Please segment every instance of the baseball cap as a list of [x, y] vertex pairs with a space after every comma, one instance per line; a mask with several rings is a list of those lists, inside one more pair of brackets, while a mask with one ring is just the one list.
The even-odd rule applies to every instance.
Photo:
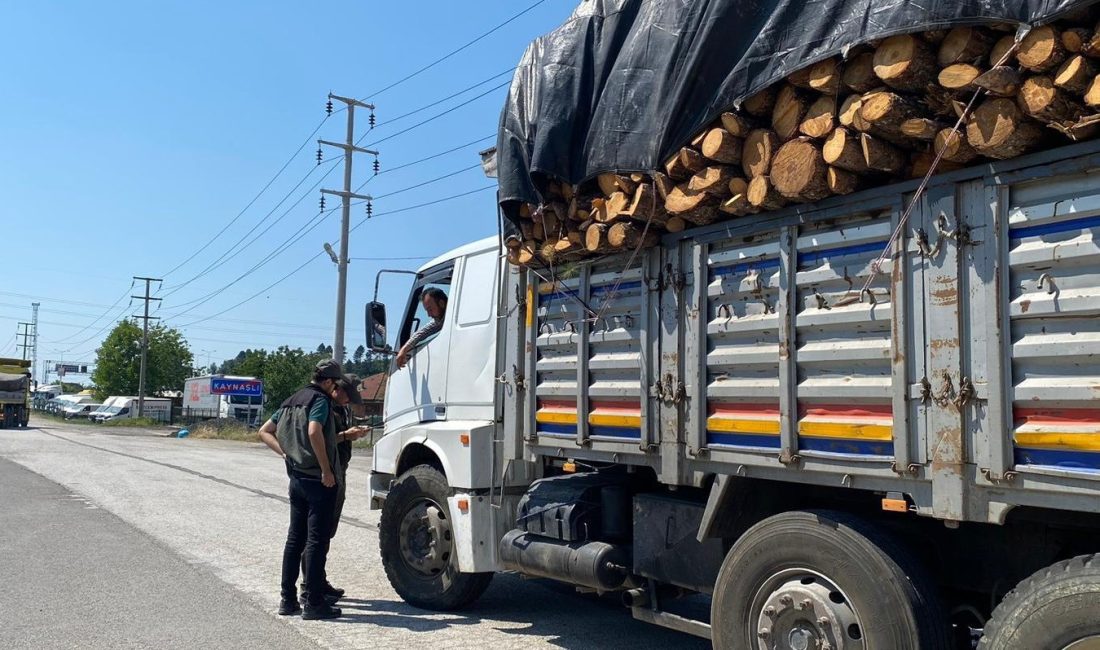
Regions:
[[355, 375], [345, 374], [338, 382], [339, 388], [344, 391], [348, 398], [350, 403], [358, 405], [363, 404], [362, 398], [359, 392], [359, 387], [360, 381], [359, 377]]
[[343, 374], [340, 364], [333, 359], [328, 359], [319, 362], [316, 366], [316, 373], [319, 379], [331, 379], [339, 381], [343, 378]]

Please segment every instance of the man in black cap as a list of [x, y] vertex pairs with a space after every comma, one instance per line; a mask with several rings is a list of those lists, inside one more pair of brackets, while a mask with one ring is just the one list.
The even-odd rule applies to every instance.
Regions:
[[340, 596], [331, 593], [325, 577], [325, 567], [337, 494], [335, 469], [336, 465], [336, 429], [331, 396], [343, 375], [340, 364], [330, 359], [317, 364], [310, 384], [287, 399], [259, 431], [260, 439], [284, 459], [289, 479], [290, 521], [283, 557], [282, 568], [280, 615], [291, 615], [302, 611], [297, 598], [297, 581], [300, 569], [304, 576], [305, 592], [309, 594], [301, 617], [307, 620], [333, 619], [342, 616], [341, 610], [333, 606]]
[[[361, 405], [363, 402], [358, 390], [360, 379], [355, 375], [344, 374], [336, 383], [332, 395], [332, 410], [336, 434], [336, 462], [334, 466], [334, 473], [336, 478], [337, 492], [335, 500], [330, 539], [335, 536], [345, 499], [347, 486], [347, 470], [352, 454], [352, 442], [369, 433], [369, 427], [352, 426], [353, 419], [349, 404]], [[344, 596], [344, 590], [332, 586], [326, 580], [326, 594], [333, 599]], [[309, 599], [309, 588], [304, 584], [300, 601], [305, 605]]]

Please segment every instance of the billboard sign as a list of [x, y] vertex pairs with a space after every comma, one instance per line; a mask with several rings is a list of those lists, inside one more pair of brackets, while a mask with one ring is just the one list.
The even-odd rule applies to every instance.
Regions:
[[213, 394], [262, 398], [263, 394], [263, 382], [260, 380], [249, 380], [233, 379], [212, 377], [210, 391]]

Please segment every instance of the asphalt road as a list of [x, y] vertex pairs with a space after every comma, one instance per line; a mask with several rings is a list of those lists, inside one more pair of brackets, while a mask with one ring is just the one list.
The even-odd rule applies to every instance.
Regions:
[[0, 460], [0, 505], [0, 566], [6, 587], [0, 590], [0, 647], [142, 648], [147, 647], [279, 648], [286, 647], [363, 648], [420, 647], [445, 648], [706, 648], [702, 640], [634, 621], [614, 599], [580, 595], [554, 583], [501, 574], [474, 607], [459, 613], [429, 613], [405, 605], [390, 588], [380, 564], [377, 541], [378, 513], [367, 510], [368, 457], [355, 457], [349, 473], [349, 500], [328, 560], [331, 581], [348, 590], [341, 621], [313, 622], [277, 617], [279, 560], [288, 516], [285, 476], [280, 461], [261, 445], [171, 438], [150, 433], [31, 422], [31, 430], [0, 430]]

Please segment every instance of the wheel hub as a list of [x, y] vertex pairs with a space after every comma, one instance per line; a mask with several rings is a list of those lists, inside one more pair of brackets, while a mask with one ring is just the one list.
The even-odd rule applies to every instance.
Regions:
[[757, 637], [759, 650], [860, 650], [864, 648], [861, 625], [855, 611], [845, 595], [827, 579], [813, 572], [803, 570], [778, 574], [767, 581], [754, 600], [754, 610], [757, 614]]
[[450, 560], [453, 546], [452, 532], [445, 510], [432, 500], [424, 499], [412, 504], [402, 519], [400, 529], [400, 547], [402, 559], [409, 568], [423, 576], [431, 578], [443, 572]]
[[1100, 650], [1100, 636], [1090, 636], [1090, 637], [1078, 640], [1066, 646], [1063, 650]]

